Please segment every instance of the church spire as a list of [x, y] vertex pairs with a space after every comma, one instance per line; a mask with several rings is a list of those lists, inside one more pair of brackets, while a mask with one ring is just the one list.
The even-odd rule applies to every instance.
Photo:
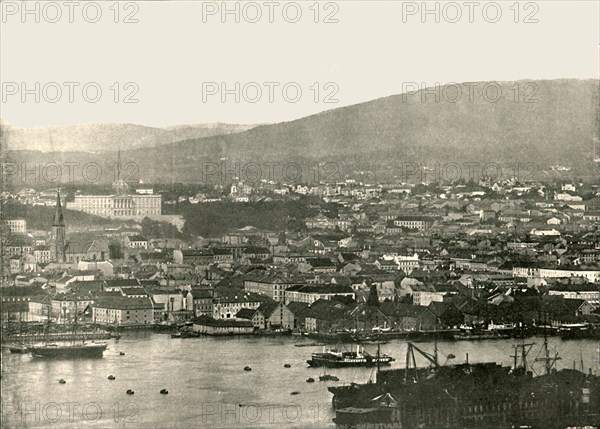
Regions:
[[53, 261], [62, 262], [66, 262], [65, 229], [66, 229], [60, 196], [60, 190], [57, 190], [57, 196], [56, 207], [53, 220], [51, 238], [50, 242], [51, 256]]
[[56, 209], [55, 210], [53, 222], [53, 226], [60, 226], [64, 227], [65, 225], [60, 196], [60, 190], [58, 190], [57, 193]]
[[117, 170], [117, 182], [120, 182], [121, 178], [121, 156], [120, 147], [118, 150]]
[[126, 182], [121, 178], [122, 165], [121, 158], [121, 152], [118, 148], [118, 157], [116, 165], [116, 179], [112, 186], [113, 189], [117, 195], [124, 195], [128, 193], [128, 186]]

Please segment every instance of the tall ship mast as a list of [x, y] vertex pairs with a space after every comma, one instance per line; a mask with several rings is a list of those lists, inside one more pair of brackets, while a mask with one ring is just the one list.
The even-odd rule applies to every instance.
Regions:
[[[597, 427], [600, 423], [600, 377], [589, 372], [555, 368], [558, 357], [550, 354], [546, 340], [538, 362], [544, 362], [545, 374], [536, 375], [528, 365], [528, 356], [534, 345], [521, 341], [514, 347], [513, 366], [506, 366], [493, 362], [469, 363], [468, 356], [464, 363], [440, 366], [435, 352], [429, 353], [408, 342], [405, 368], [381, 370], [375, 382], [342, 386], [331, 386], [327, 389], [333, 394], [334, 421], [339, 428], [376, 427], [397, 427], [407, 429], [429, 428], [444, 429], [503, 429], [519, 427], [553, 429], [564, 429], [568, 427]], [[431, 366], [417, 367], [415, 352], [427, 359]], [[454, 355], [449, 354], [446, 360], [455, 359]]]
[[94, 342], [86, 343], [85, 338], [77, 334], [78, 315], [77, 302], [77, 297], [75, 300], [74, 322], [73, 320], [71, 337], [61, 344], [53, 343], [48, 342], [49, 337], [48, 332], [51, 321], [51, 304], [48, 302], [48, 321], [44, 336], [44, 343], [41, 345], [29, 346], [29, 350], [34, 358], [58, 358], [62, 359], [83, 358], [102, 358], [104, 352], [108, 346], [106, 343], [98, 343]]

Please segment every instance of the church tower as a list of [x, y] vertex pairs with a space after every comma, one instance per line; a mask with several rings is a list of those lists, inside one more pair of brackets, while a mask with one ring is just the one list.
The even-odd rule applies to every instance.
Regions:
[[116, 179], [114, 183], [113, 181], [112, 187], [116, 195], [124, 195], [128, 194], [129, 188], [128, 184], [121, 177], [122, 167], [120, 149], [118, 151], [118, 158], [116, 166]]
[[53, 220], [51, 239], [51, 256], [53, 261], [60, 262], [66, 262], [65, 247], [65, 225], [60, 196], [60, 191], [58, 190], [57, 195], [56, 207]]

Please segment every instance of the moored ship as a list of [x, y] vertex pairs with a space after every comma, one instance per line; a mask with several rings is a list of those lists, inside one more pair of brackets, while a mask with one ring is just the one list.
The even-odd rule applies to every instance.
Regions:
[[564, 324], [560, 325], [558, 331], [558, 335], [563, 339], [578, 339], [591, 338], [592, 330], [587, 323], [573, 323], [569, 324]]
[[48, 322], [44, 336], [44, 344], [30, 346], [29, 349], [33, 357], [40, 358], [74, 359], [81, 358], [102, 358], [104, 352], [108, 346], [106, 343], [97, 343], [93, 341], [86, 343], [84, 335], [77, 334], [78, 319], [77, 302], [75, 302], [75, 315], [72, 326], [72, 333], [68, 334], [64, 334], [60, 337], [67, 341], [71, 341], [68, 343], [50, 343], [48, 333], [51, 317], [51, 307], [48, 305]]
[[[346, 386], [331, 386], [328, 390], [334, 394], [333, 405], [336, 412], [335, 422], [338, 427], [348, 428], [367, 427], [371, 425], [385, 425], [385, 427], [454, 429], [465, 428], [506, 428], [519, 427], [563, 429], [572, 426], [600, 427], [600, 376], [573, 369], [556, 370], [557, 356], [550, 356], [545, 341], [545, 356], [535, 360], [545, 362], [543, 374], [537, 376], [527, 367], [526, 358], [532, 344], [520, 344], [515, 347], [515, 365], [511, 367], [494, 363], [468, 363], [440, 366], [437, 362], [437, 354], [424, 353], [409, 343], [407, 368], [379, 371], [375, 382]], [[432, 366], [425, 368], [416, 368], [414, 357], [415, 349], [432, 362]]]
[[45, 358], [102, 358], [104, 351], [108, 348], [106, 343], [86, 343], [74, 345], [66, 344], [65, 345], [51, 344], [40, 346], [32, 346], [29, 349], [34, 357]]
[[313, 353], [311, 359], [306, 362], [312, 367], [327, 367], [331, 368], [350, 367], [371, 367], [391, 364], [395, 359], [389, 355], [377, 353], [376, 356], [366, 352], [363, 347], [357, 344], [356, 351], [339, 351], [336, 349], [329, 349], [319, 353]]
[[25, 345], [21, 343], [13, 343], [15, 344], [10, 344], [6, 346], [5, 347], [9, 349], [10, 353], [17, 354], [25, 354], [29, 352], [29, 350], [26, 345]]

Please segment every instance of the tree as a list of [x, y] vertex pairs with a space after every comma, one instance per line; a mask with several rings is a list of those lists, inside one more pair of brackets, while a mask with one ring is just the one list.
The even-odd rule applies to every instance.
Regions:
[[413, 299], [412, 294], [407, 294], [405, 295], [399, 299], [399, 303], [404, 304], [413, 304]]
[[122, 249], [120, 244], [116, 242], [113, 242], [109, 244], [109, 258], [112, 259], [122, 259], [124, 256]]
[[377, 288], [375, 284], [374, 284], [372, 285], [371, 286], [370, 291], [366, 302], [367, 306], [372, 306], [377, 307], [379, 306], [379, 302]]

